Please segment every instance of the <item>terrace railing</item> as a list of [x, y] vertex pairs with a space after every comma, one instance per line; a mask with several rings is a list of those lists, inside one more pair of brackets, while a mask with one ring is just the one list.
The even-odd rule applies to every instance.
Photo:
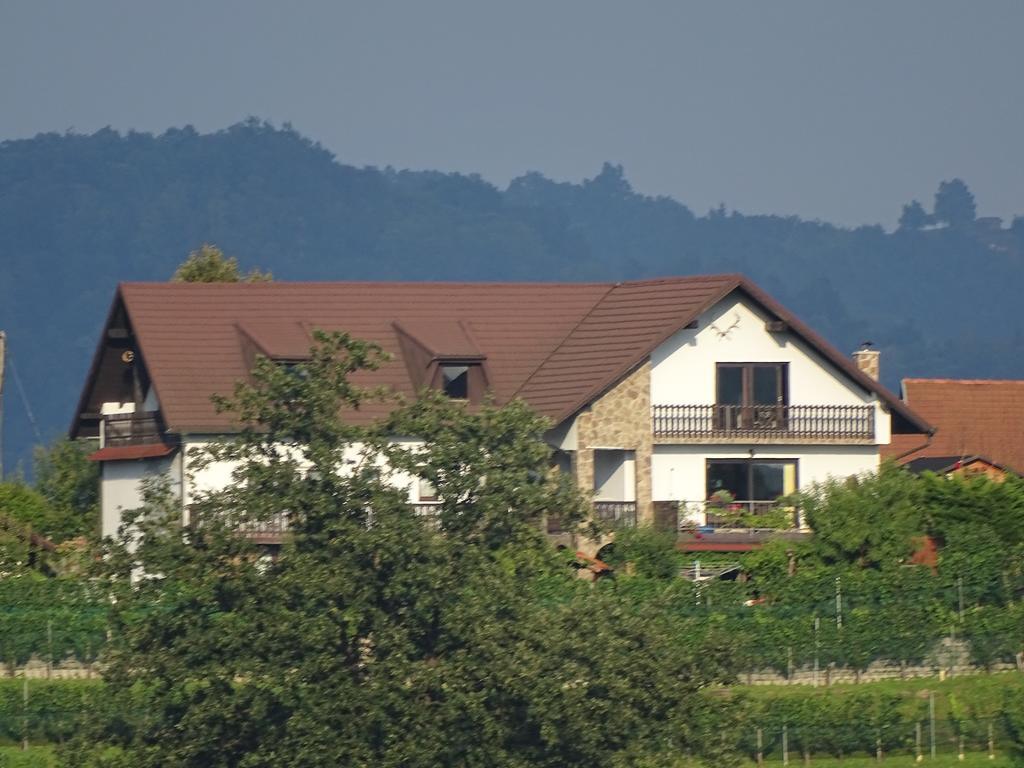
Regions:
[[679, 522], [680, 528], [696, 526], [720, 529], [756, 529], [793, 530], [800, 527], [800, 509], [774, 501], [752, 500], [736, 500], [723, 503], [708, 501], [690, 501], [682, 502]]
[[161, 441], [161, 426], [155, 413], [138, 413], [112, 414], [103, 416], [103, 446], [121, 446], [157, 443]]
[[652, 409], [653, 433], [655, 437], [674, 438], [785, 438], [850, 440], [867, 441], [875, 438], [874, 405], [706, 405], [655, 405]]
[[598, 520], [605, 522], [617, 527], [635, 527], [637, 523], [637, 505], [635, 501], [594, 501], [594, 517]]
[[409, 504], [414, 516], [422, 519], [424, 523], [428, 528], [435, 529], [440, 526], [440, 504], [436, 502], [432, 503], [421, 503]]

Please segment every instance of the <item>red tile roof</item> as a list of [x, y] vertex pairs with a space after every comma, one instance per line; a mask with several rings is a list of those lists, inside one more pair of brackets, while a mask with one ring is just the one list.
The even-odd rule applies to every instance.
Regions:
[[[970, 380], [905, 378], [902, 385], [905, 402], [937, 429], [928, 445], [903, 457], [904, 462], [926, 457], [981, 456], [1018, 472], [1024, 469], [1024, 380]], [[901, 443], [893, 442], [882, 455], [894, 457], [913, 448], [915, 440], [905, 435]], [[916, 443], [924, 443], [924, 436], [919, 436]]]
[[[223, 432], [231, 423], [213, 409], [211, 394], [230, 394], [236, 381], [247, 377], [252, 348], [283, 359], [303, 354], [311, 328], [338, 330], [379, 343], [394, 359], [375, 373], [362, 375], [364, 383], [387, 386], [398, 393], [413, 394], [413, 385], [403, 357], [403, 332], [437, 355], [465, 356], [478, 353], [485, 358], [488, 382], [499, 404], [519, 396], [557, 423], [585, 406], [646, 358], [654, 348], [735, 289], [743, 291], [787, 323], [791, 329], [867, 391], [874, 391], [917, 430], [929, 428], [891, 393], [862, 374], [847, 356], [838, 352], [750, 282], [735, 274], [617, 283], [295, 283], [281, 282], [228, 284], [122, 283], [116, 301], [123, 300], [170, 432]], [[383, 415], [383, 407], [370, 405], [357, 418], [367, 419]], [[88, 387], [79, 410], [85, 412]]]

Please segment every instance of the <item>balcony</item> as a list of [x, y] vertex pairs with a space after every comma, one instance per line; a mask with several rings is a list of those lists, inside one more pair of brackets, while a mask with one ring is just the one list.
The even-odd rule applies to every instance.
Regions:
[[637, 505], [635, 501], [594, 501], [594, 518], [615, 527], [637, 527]]
[[411, 503], [409, 506], [414, 516], [420, 518], [425, 526], [429, 529], [436, 530], [440, 527], [440, 511], [441, 507], [439, 502], [422, 502], [418, 503]]
[[[239, 525], [237, 530], [240, 535], [256, 544], [263, 545], [280, 545], [290, 530], [288, 512], [280, 512], [264, 520], [246, 522]], [[440, 520], [439, 516], [440, 508], [439, 503], [420, 503], [407, 505], [413, 515], [422, 519], [425, 526], [430, 529], [438, 529]], [[202, 523], [198, 515], [193, 512], [190, 523], [192, 527], [200, 527]]]
[[130, 446], [160, 443], [162, 439], [162, 429], [156, 413], [152, 412], [138, 413], [110, 414], [102, 417], [102, 441], [104, 447]]
[[[776, 540], [797, 541], [810, 537], [810, 531], [801, 527], [800, 509], [771, 501], [736, 500], [721, 504], [705, 501], [688, 501], [678, 503], [678, 548], [684, 551], [746, 551], [758, 548], [768, 541]], [[664, 505], [670, 502], [657, 502]]]
[[238, 530], [243, 536], [260, 545], [280, 545], [289, 529], [288, 514], [283, 512], [273, 515], [270, 519], [241, 524]]
[[723, 504], [718, 504], [711, 502], [686, 502], [688, 519], [700, 521], [703, 516], [703, 523], [701, 527], [715, 529], [744, 529], [789, 530], [799, 528], [800, 523], [799, 512], [795, 507], [782, 505], [773, 501], [736, 500]]
[[763, 443], [800, 442], [871, 444], [875, 438], [875, 407], [870, 405], [656, 405], [652, 407], [653, 436], [661, 443], [723, 442]]

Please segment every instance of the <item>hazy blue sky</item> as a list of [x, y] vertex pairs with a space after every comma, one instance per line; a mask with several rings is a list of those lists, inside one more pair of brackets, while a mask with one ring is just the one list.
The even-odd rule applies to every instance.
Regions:
[[896, 221], [901, 205], [916, 196], [929, 206], [938, 181], [960, 175], [972, 186], [982, 214], [1008, 216], [1024, 211], [1024, 1], [917, 0], [652, 2], [431, 0], [416, 2], [215, 2], [0, 0], [0, 138], [28, 137], [43, 130], [92, 132], [103, 126], [151, 131], [189, 124], [203, 131], [218, 129], [251, 115], [291, 124], [333, 151], [341, 162], [477, 172], [500, 185], [529, 169], [570, 181], [593, 175], [605, 159], [623, 164], [636, 189], [676, 197], [702, 213], [719, 202], [747, 212], [793, 213], [848, 224]]

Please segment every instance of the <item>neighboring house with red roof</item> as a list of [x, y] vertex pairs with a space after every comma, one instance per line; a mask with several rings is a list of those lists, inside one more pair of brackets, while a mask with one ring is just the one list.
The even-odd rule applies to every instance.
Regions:
[[982, 473], [998, 479], [1008, 472], [1019, 474], [1024, 470], [1024, 380], [971, 380], [907, 378], [902, 381], [902, 400], [936, 429], [933, 435], [900, 435], [882, 450], [883, 457], [891, 458], [915, 471], [931, 471], [941, 474], [954, 472], [971, 474]]
[[[180, 487], [184, 519], [195, 488], [227, 483], [228, 468], [215, 465], [193, 474], [197, 456], [210, 440], [233, 432], [231, 420], [213, 408], [211, 395], [230, 393], [235, 382], [246, 378], [257, 354], [291, 364], [307, 355], [312, 329], [343, 330], [381, 345], [393, 358], [378, 371], [360, 373], [360, 381], [409, 396], [428, 386], [473, 404], [489, 393], [500, 404], [520, 397], [553, 423], [546, 436], [559, 466], [595, 497], [596, 516], [626, 523], [654, 520], [656, 509], [678, 510], [695, 525], [726, 525], [767, 512], [777, 498], [825, 479], [876, 470], [881, 449], [896, 435], [929, 431], [928, 423], [759, 288], [739, 275], [718, 275], [617, 283], [544, 284], [450, 283], [374, 283], [122, 284], [118, 288], [71, 426], [71, 436], [99, 440], [94, 459], [103, 462], [103, 534], [115, 531], [122, 511], [139, 504], [139, 481], [148, 474], [165, 473]], [[435, 504], [432, 490], [412, 477], [398, 477], [414, 506]], [[384, 406], [372, 405], [345, 418], [365, 421], [385, 415]], [[707, 503], [710, 498], [731, 500], [726, 509]], [[871, 351], [859, 353], [867, 364], [878, 361]]]

